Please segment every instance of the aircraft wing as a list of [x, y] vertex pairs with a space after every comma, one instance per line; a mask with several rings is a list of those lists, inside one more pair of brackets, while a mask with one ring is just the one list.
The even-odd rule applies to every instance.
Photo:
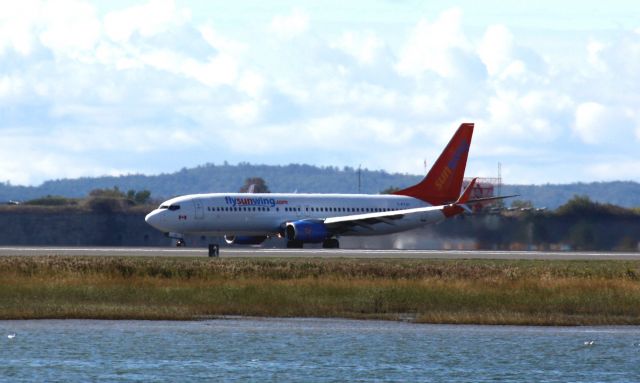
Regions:
[[399, 220], [411, 215], [428, 213], [442, 210], [449, 205], [442, 206], [433, 206], [384, 212], [380, 212], [343, 216], [326, 218], [324, 221], [325, 226], [330, 230], [337, 233], [341, 233], [349, 231], [353, 228], [358, 227], [374, 230], [374, 225], [381, 224], [395, 226]]
[[474, 178], [456, 201], [450, 204], [416, 208], [399, 210], [387, 212], [379, 212], [327, 218], [324, 221], [324, 225], [330, 230], [337, 232], [345, 232], [357, 226], [374, 230], [373, 225], [379, 224], [396, 225], [397, 221], [406, 217], [414, 215], [421, 215], [425, 217], [436, 212], [434, 219], [449, 217], [470, 210], [466, 205], [470, 198], [471, 193], [478, 178]]

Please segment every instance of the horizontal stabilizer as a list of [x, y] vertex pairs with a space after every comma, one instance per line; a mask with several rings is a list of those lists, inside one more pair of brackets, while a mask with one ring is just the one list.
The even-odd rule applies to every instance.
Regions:
[[480, 203], [485, 202], [495, 201], [509, 198], [518, 197], [521, 195], [517, 194], [515, 195], [501, 196], [491, 197], [479, 198], [475, 199], [471, 199], [466, 202], [468, 204]]

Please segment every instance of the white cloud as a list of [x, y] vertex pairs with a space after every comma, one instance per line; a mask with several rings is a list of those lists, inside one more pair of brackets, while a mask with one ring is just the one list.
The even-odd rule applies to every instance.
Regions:
[[5, 76], [0, 77], [0, 100], [4, 99], [11, 100], [20, 97], [20, 95], [24, 90], [24, 83], [22, 79], [18, 77], [10, 76], [5, 75]]
[[514, 37], [505, 25], [494, 25], [487, 28], [481, 41], [478, 47], [478, 52], [481, 59], [485, 65], [490, 75], [496, 75], [506, 69], [512, 61], [514, 42]]
[[225, 54], [220, 54], [210, 59], [206, 62], [201, 62], [194, 59], [186, 59], [184, 63], [179, 64], [180, 71], [188, 77], [195, 79], [208, 86], [215, 86], [224, 84], [229, 85], [234, 83], [238, 75], [238, 64], [234, 58]]
[[152, 0], [147, 3], [130, 7], [120, 11], [109, 12], [104, 19], [104, 26], [107, 36], [114, 41], [121, 43], [129, 41], [136, 32], [142, 37], [151, 37], [188, 21], [191, 16], [189, 10], [185, 9], [177, 9], [173, 0]]
[[246, 102], [232, 105], [227, 108], [229, 118], [239, 125], [246, 125], [255, 123], [259, 117], [261, 110], [261, 106], [256, 101], [250, 101]]
[[600, 71], [606, 71], [608, 67], [601, 56], [606, 47], [602, 42], [596, 41], [592, 41], [587, 44], [587, 58], [589, 63], [595, 68]]
[[264, 90], [266, 81], [264, 77], [260, 74], [254, 71], [248, 70], [243, 73], [238, 81], [238, 88], [244, 92], [248, 95], [253, 98], [257, 98], [263, 94]]
[[[605, 166], [587, 171], [578, 156], [588, 150], [598, 165], [612, 163], [603, 158], [611, 153], [635, 155], [630, 148], [640, 137], [640, 88], [640, 43], [637, 31], [623, 31], [612, 35], [593, 33], [592, 40], [567, 42], [573, 49], [562, 53], [564, 62], [546, 51], [546, 45], [521, 37], [528, 32], [505, 25], [472, 26], [464, 24], [462, 8], [447, 9], [439, 14], [419, 15], [390, 27], [379, 23], [327, 20], [327, 14], [295, 9], [266, 21], [257, 22], [247, 13], [247, 23], [228, 23], [223, 14], [212, 13], [192, 18], [188, 3], [158, 0], [106, 12], [96, 3], [74, 0], [57, 3], [28, 1], [7, 3], [0, 14], [0, 110], [3, 139], [0, 171], [15, 183], [34, 183], [50, 177], [101, 174], [143, 165], [153, 171], [167, 170], [161, 166], [173, 163], [166, 151], [179, 152], [176, 168], [208, 161], [245, 160], [284, 163], [300, 161], [334, 165], [362, 165], [398, 171], [422, 172], [422, 159], [433, 160], [461, 121], [477, 122], [472, 159], [478, 172], [494, 168], [497, 161], [511, 162], [510, 168], [537, 179], [549, 171], [549, 179], [605, 176]], [[246, 137], [260, 137], [253, 145], [246, 145]], [[535, 161], [549, 157], [549, 164]]]
[[563, 128], [563, 122], [572, 110], [572, 100], [551, 91], [531, 91], [520, 93], [516, 91], [498, 89], [488, 101], [488, 118], [485, 129], [489, 132], [489, 137], [494, 140], [514, 139], [524, 139], [530, 141], [537, 141], [548, 142], [554, 140], [560, 135]]
[[42, 31], [38, 36], [43, 45], [52, 51], [57, 54], [77, 55], [81, 52], [90, 50], [95, 46], [99, 39], [101, 34], [101, 24], [96, 15], [95, 10], [90, 4], [75, 0], [60, 0], [62, 1], [50, 2], [45, 3], [42, 9], [44, 27]]
[[277, 15], [273, 17], [269, 26], [270, 31], [274, 33], [278, 37], [286, 40], [296, 37], [305, 33], [309, 27], [309, 17], [307, 13], [300, 9], [296, 8], [286, 15]]
[[41, 15], [40, 10], [42, 6], [41, 2], [36, 0], [27, 0], [23, 1], [18, 1], [4, 2], [2, 5], [2, 12], [0, 12], [0, 56], [8, 49], [12, 49], [23, 55], [27, 55], [31, 53], [35, 44], [34, 29], [38, 22]]
[[203, 39], [212, 47], [219, 51], [238, 57], [244, 55], [248, 49], [247, 45], [223, 35], [218, 32], [210, 25], [204, 25], [198, 28]]
[[608, 127], [607, 124], [608, 115], [610, 115], [604, 106], [594, 102], [588, 102], [577, 106], [576, 113], [575, 131], [584, 142], [591, 143], [597, 143], [599, 139], [606, 131]]
[[461, 71], [467, 70], [460, 65], [465, 63], [464, 56], [471, 53], [471, 46], [462, 30], [462, 12], [460, 8], [454, 8], [441, 13], [433, 23], [429, 23], [426, 19], [421, 19], [402, 48], [396, 68], [399, 74], [406, 76], [418, 76], [427, 71], [432, 71], [442, 77], [448, 78], [459, 75]]
[[636, 180], [640, 179], [640, 161], [635, 160], [631, 160], [627, 158], [619, 158], [607, 161], [601, 161], [589, 165], [586, 170], [586, 176], [592, 179], [607, 181], [622, 180]]
[[370, 31], [362, 33], [349, 31], [343, 33], [339, 38], [332, 42], [330, 46], [336, 49], [338, 49], [355, 58], [360, 64], [369, 65], [373, 64], [378, 57], [379, 52], [385, 45], [383, 41], [374, 33]]
[[633, 112], [630, 110], [609, 107], [596, 102], [587, 102], [579, 105], [576, 109], [574, 131], [583, 142], [590, 144], [608, 144], [627, 140], [631, 137], [630, 133], [636, 129]]

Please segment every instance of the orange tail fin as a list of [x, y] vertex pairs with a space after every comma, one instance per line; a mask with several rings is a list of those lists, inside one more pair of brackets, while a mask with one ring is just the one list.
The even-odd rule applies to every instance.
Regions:
[[474, 123], [462, 123], [444, 150], [426, 176], [420, 183], [405, 189], [395, 192], [394, 194], [409, 196], [420, 199], [434, 205], [442, 205], [456, 201], [460, 196], [463, 179], [474, 127]]

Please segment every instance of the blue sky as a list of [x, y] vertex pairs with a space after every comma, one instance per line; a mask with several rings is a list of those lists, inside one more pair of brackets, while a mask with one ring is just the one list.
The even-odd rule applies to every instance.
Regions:
[[276, 164], [301, 163], [338, 166], [356, 166], [415, 174], [422, 174], [424, 160], [431, 164], [460, 122], [476, 122], [467, 175], [495, 177], [500, 161], [506, 183], [558, 183], [640, 179], [640, 8], [631, 1], [443, 2], [407, 1], [150, 1], [24, 1], [3, 3], [0, 23], [0, 181], [32, 186], [54, 178], [142, 173], [155, 174], [206, 163], [241, 162]]

